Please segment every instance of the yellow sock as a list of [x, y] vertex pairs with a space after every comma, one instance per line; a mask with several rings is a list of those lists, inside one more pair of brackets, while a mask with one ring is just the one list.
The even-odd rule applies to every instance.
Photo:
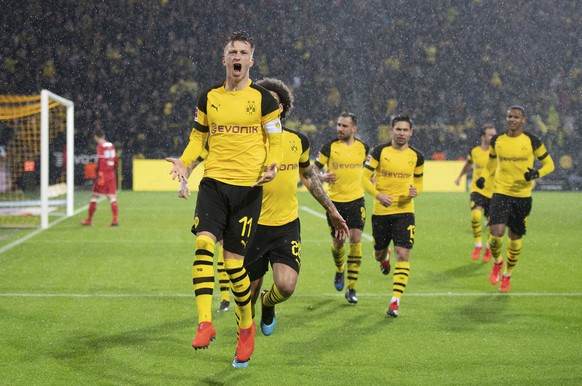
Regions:
[[511, 275], [516, 265], [521, 253], [522, 247], [522, 239], [513, 240], [509, 239], [508, 242], [508, 247], [507, 254], [508, 252], [507, 264], [505, 270], [505, 274]]
[[229, 259], [225, 259], [225, 267], [231, 282], [231, 287], [234, 300], [236, 305], [235, 312], [237, 319], [237, 323], [240, 328], [245, 329], [250, 327], [252, 323], [252, 309], [250, 291], [250, 280], [246, 271], [243, 265], [243, 260]]
[[481, 223], [482, 217], [482, 213], [480, 210], [474, 209], [472, 210], [471, 211], [471, 223], [475, 245], [481, 244], [482, 242], [482, 227]]
[[276, 285], [275, 286], [274, 282], [271, 288], [263, 297], [263, 304], [268, 307], [272, 307], [278, 304], [283, 302], [288, 299], [288, 297], [284, 297], [280, 292]]
[[228, 275], [224, 266], [224, 260], [223, 249], [219, 248], [217, 264], [217, 270], [219, 282], [220, 293], [221, 301], [229, 301], [229, 295], [230, 281]]
[[400, 299], [403, 293], [408, 282], [410, 267], [410, 263], [407, 261], [398, 261], [395, 266], [394, 272], [393, 283], [393, 289], [392, 296]]
[[347, 288], [354, 289], [359, 276], [361, 263], [362, 253], [362, 243], [361, 242], [357, 243], [350, 243], [350, 250], [347, 261]]
[[193, 263], [192, 272], [193, 286], [198, 313], [198, 318], [199, 322], [212, 322], [212, 312], [211, 312], [214, 281], [214, 272], [213, 263], [215, 246], [215, 242], [208, 236], [203, 235], [196, 237], [196, 247], [195, 258]]
[[503, 242], [503, 238], [502, 237], [498, 237], [491, 235], [490, 238], [490, 247], [492, 255], [492, 256], [497, 264], [498, 264], [504, 260], [501, 256], [501, 251]]
[[345, 248], [344, 246], [340, 247], [342, 248], [336, 249], [332, 246], [332, 254], [336, 268], [336, 272], [343, 273], [344, 271], [344, 264]]

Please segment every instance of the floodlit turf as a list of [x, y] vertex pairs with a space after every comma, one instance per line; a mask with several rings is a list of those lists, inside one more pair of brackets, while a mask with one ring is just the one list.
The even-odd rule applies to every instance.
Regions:
[[[392, 275], [383, 276], [373, 258], [370, 237], [364, 238], [362, 270], [357, 288], [359, 303], [351, 306], [333, 286], [334, 268], [330, 252], [330, 240], [321, 207], [306, 193], [300, 193], [303, 245], [302, 270], [295, 296], [277, 308], [277, 326], [272, 337], [263, 337], [258, 328], [255, 352], [247, 369], [232, 369], [231, 364], [236, 345], [234, 306], [227, 314], [213, 314], [218, 337], [207, 350], [194, 351], [190, 346], [197, 322], [191, 282], [194, 237], [189, 230], [196, 196], [187, 201], [178, 199], [175, 193], [120, 192], [120, 228], [108, 228], [112, 216], [107, 202], [100, 202], [92, 228], [78, 225], [85, 211], [19, 243], [13, 241], [31, 232], [0, 231], [0, 247], [13, 244], [0, 252], [0, 370], [3, 385], [27, 385], [409, 385], [472, 384], [551, 385], [582, 384], [582, 267], [580, 233], [582, 225], [582, 201], [579, 193], [534, 192], [534, 206], [520, 261], [512, 278], [512, 293], [502, 295], [487, 281], [491, 263], [471, 260], [472, 245], [467, 193], [425, 193], [416, 200], [417, 221], [416, 244], [411, 255], [411, 276], [397, 320], [385, 315], [390, 296]], [[219, 301], [217, 288], [213, 308], [218, 309]], [[369, 235], [372, 229], [368, 220], [365, 231]], [[273, 282], [268, 272], [265, 287]]]

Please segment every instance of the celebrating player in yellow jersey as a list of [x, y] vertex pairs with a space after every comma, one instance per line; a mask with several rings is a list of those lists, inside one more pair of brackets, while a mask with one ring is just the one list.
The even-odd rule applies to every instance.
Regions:
[[[493, 178], [490, 178], [482, 189], [476, 186], [476, 181], [480, 176], [488, 161], [489, 157], [489, 148], [492, 137], [496, 134], [496, 128], [491, 124], [486, 124], [480, 129], [481, 139], [481, 143], [470, 150], [468, 157], [459, 175], [455, 180], [455, 184], [458, 186], [463, 175], [467, 174], [470, 169], [473, 168], [473, 175], [470, 190], [471, 224], [473, 232], [474, 248], [471, 257], [474, 261], [480, 258], [483, 247], [482, 238], [482, 219], [483, 214], [488, 222], [489, 216], [490, 203], [493, 192]], [[487, 224], [487, 231], [488, 237], [484, 254], [483, 255], [483, 261], [488, 262], [491, 260], [491, 252], [489, 244], [489, 228]]]
[[[295, 291], [301, 264], [301, 247], [300, 224], [298, 213], [297, 185], [300, 177], [304, 185], [315, 199], [324, 207], [336, 230], [335, 237], [344, 239], [349, 231], [347, 225], [326, 193], [309, 160], [310, 147], [307, 137], [301, 133], [283, 127], [282, 140], [282, 160], [276, 179], [264, 185], [262, 207], [257, 230], [261, 237], [257, 237], [250, 243], [244, 265], [252, 282], [251, 289], [253, 306], [258, 300], [263, 278], [270, 264], [273, 272], [273, 283], [270, 289], [262, 291], [260, 300], [262, 308], [260, 327], [264, 335], [268, 336], [273, 333], [275, 326], [275, 306], [289, 299]], [[256, 83], [268, 90], [278, 100], [282, 119], [288, 115], [293, 106], [293, 95], [287, 86], [278, 79], [267, 78]]]
[[[357, 126], [357, 120], [354, 114], [344, 112], [339, 117], [336, 125], [337, 135], [336, 139], [322, 146], [314, 163], [316, 172], [322, 181], [329, 183], [329, 195], [342, 217], [346, 220], [349, 230], [349, 238], [350, 248], [347, 260], [347, 288], [345, 296], [349, 303], [356, 304], [358, 301], [355, 288], [359, 276], [362, 253], [361, 237], [366, 218], [364, 192], [360, 182], [363, 164], [369, 149], [368, 145], [356, 138]], [[332, 254], [336, 268], [334, 279], [334, 285], [337, 291], [342, 291], [344, 287], [345, 257], [344, 239], [335, 238], [336, 229], [328, 214], [328, 224], [331, 228], [332, 244]], [[328, 170], [323, 174], [324, 166]]]
[[[494, 262], [489, 280], [492, 285], [498, 285], [504, 261], [501, 255], [502, 243], [506, 226], [509, 227], [508, 236], [507, 265], [501, 279], [499, 290], [503, 292], [509, 292], [511, 276], [520, 256], [522, 247], [522, 238], [526, 231], [526, 223], [532, 207], [532, 181], [551, 173], [554, 169], [554, 163], [545, 146], [538, 137], [524, 130], [526, 119], [525, 109], [520, 106], [511, 106], [507, 113], [507, 131], [492, 138], [487, 166], [476, 183], [479, 188], [483, 188], [491, 175], [495, 173], [495, 185], [490, 210], [491, 249]], [[541, 162], [542, 167], [538, 170], [533, 166], [536, 158]]]
[[[382, 273], [388, 274], [390, 269], [388, 252], [390, 242], [393, 242], [397, 260], [394, 271], [392, 296], [387, 313], [390, 317], [398, 317], [400, 301], [408, 281], [410, 269], [409, 256], [414, 243], [415, 233], [414, 198], [422, 192], [423, 186], [424, 155], [409, 145], [409, 140], [413, 133], [413, 127], [411, 119], [407, 116], [400, 115], [393, 118], [391, 124], [391, 141], [374, 148], [368, 156], [364, 168], [361, 181], [366, 192], [375, 197], [373, 209], [372, 222], [374, 242], [374, 252], [376, 260], [380, 262]], [[374, 184], [370, 179], [375, 175]]]
[[[275, 178], [281, 158], [281, 126], [278, 103], [268, 91], [252, 82], [249, 77], [249, 71], [254, 62], [253, 56], [255, 47], [253, 39], [243, 32], [236, 32], [229, 36], [224, 46], [222, 62], [226, 71], [226, 81], [202, 93], [198, 99], [195, 122], [188, 145], [179, 159], [167, 158], [173, 165], [170, 174], [185, 184], [188, 166], [198, 158], [207, 143], [209, 150], [203, 177], [200, 183], [192, 230], [196, 235], [195, 257], [192, 270], [192, 276], [198, 314], [198, 327], [192, 346], [196, 349], [208, 347], [217, 334], [212, 324], [211, 300], [214, 283], [213, 264], [216, 241], [222, 238], [225, 267], [232, 285], [232, 291], [236, 306], [238, 341], [232, 366], [245, 368], [254, 350], [255, 325], [252, 319], [252, 308], [250, 300], [250, 281], [242, 261], [254, 237], [261, 208], [262, 194], [262, 184]], [[262, 166], [269, 165], [265, 172]]]

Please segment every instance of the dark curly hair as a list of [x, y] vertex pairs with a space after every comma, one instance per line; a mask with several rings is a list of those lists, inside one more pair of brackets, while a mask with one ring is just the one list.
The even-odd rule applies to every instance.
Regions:
[[293, 108], [294, 98], [292, 93], [288, 86], [282, 81], [278, 79], [274, 78], [265, 78], [261, 80], [256, 82], [256, 84], [270, 91], [274, 92], [278, 95], [280, 102], [283, 106], [283, 110], [281, 114], [281, 118], [285, 118], [290, 112]]

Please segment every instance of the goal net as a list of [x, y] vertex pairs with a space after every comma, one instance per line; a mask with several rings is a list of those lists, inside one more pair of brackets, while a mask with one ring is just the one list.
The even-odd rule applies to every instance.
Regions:
[[73, 212], [74, 174], [74, 103], [46, 90], [42, 90], [41, 95], [28, 96], [16, 95], [0, 95], [0, 228], [47, 228], [51, 222], [63, 216], [71, 216]]

